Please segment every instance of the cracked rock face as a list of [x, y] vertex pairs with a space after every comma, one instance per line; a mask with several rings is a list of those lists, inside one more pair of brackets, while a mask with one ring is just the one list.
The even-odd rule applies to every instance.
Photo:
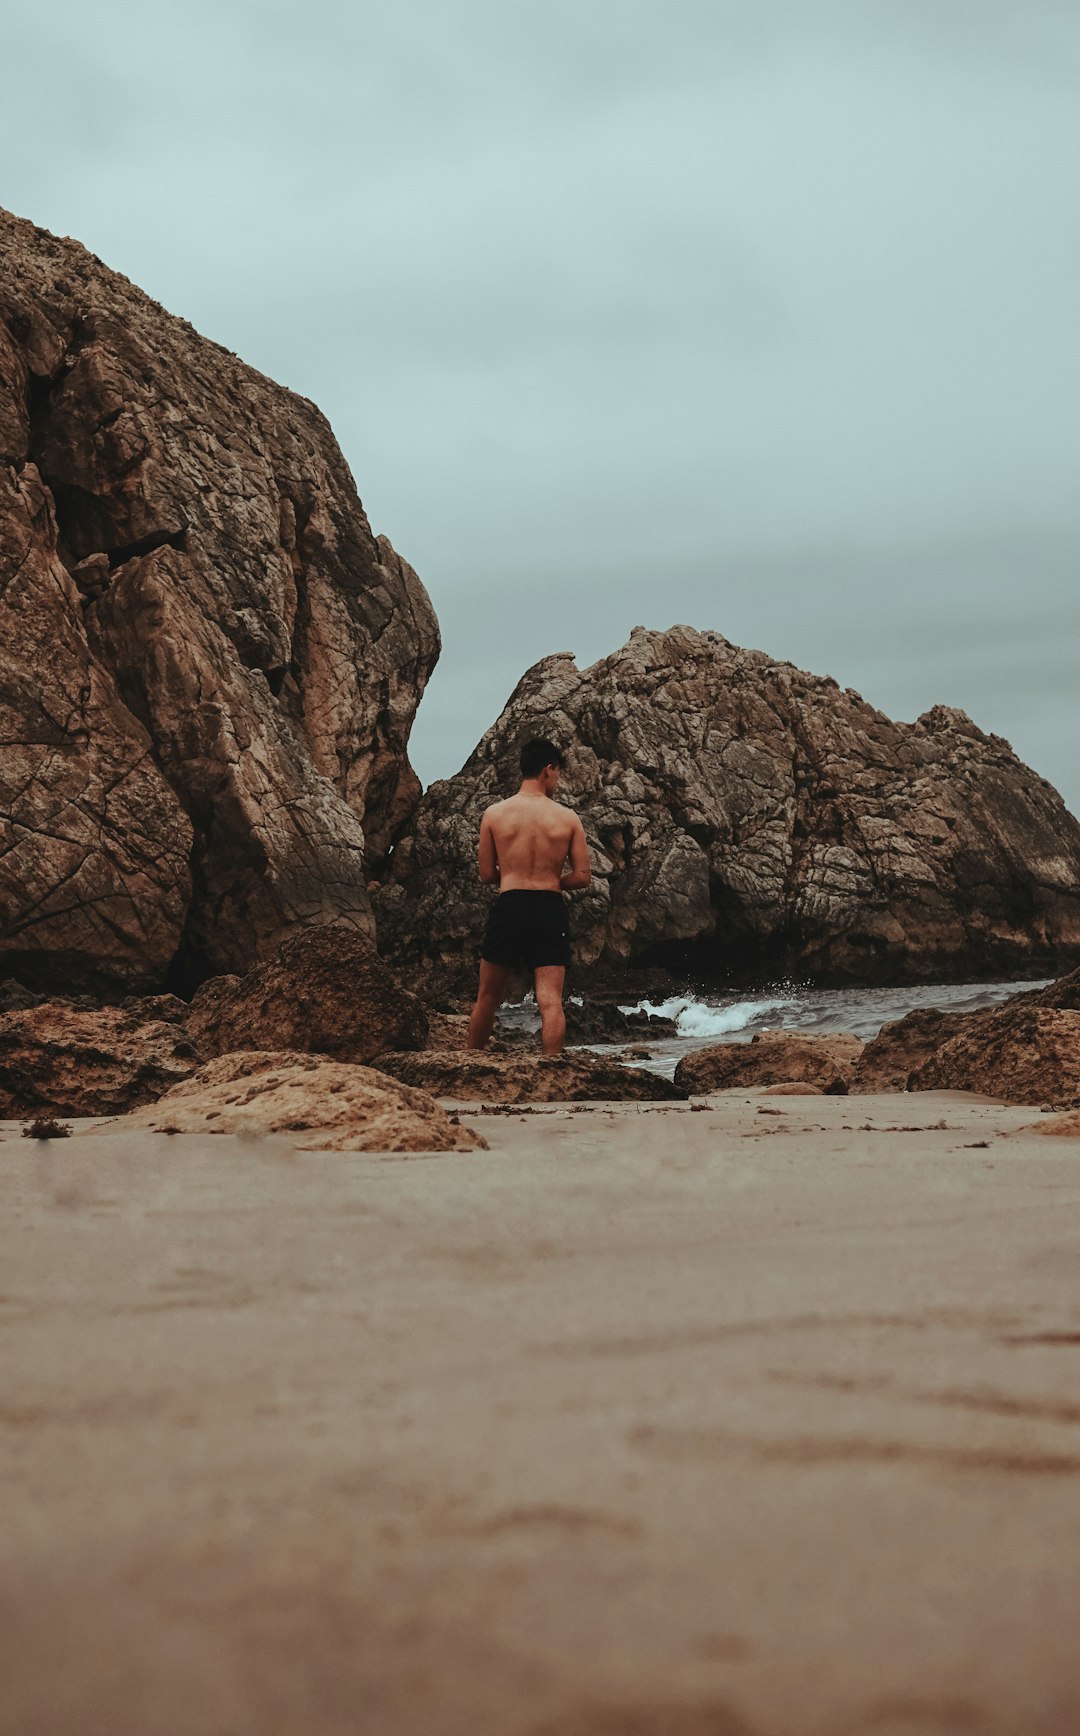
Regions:
[[385, 539], [372, 535], [347, 466], [321, 413], [176, 319], [78, 245], [0, 212], [0, 693], [5, 749], [0, 785], [0, 939], [5, 968], [46, 987], [152, 986], [176, 958], [181, 977], [249, 967], [297, 929], [336, 918], [373, 934], [367, 883], [420, 794], [405, 751], [415, 709], [439, 651], [438, 627], [423, 585]]
[[568, 753], [561, 795], [581, 812], [594, 862], [594, 886], [571, 901], [577, 966], [603, 970], [631, 964], [666, 965], [690, 977], [722, 979], [729, 970], [797, 971], [840, 984], [1051, 972], [1080, 956], [1080, 827], [1051, 786], [1020, 762], [1002, 739], [984, 734], [962, 713], [939, 705], [911, 724], [894, 723], [853, 692], [710, 634], [679, 626], [665, 633], [636, 629], [627, 645], [584, 671], [567, 655], [549, 657], [530, 669], [459, 775], [428, 790], [394, 853], [378, 902], [381, 945], [398, 969], [460, 982], [469, 976], [491, 893], [476, 881], [475, 840], [483, 808], [517, 788], [517, 751], [530, 735], [549, 735]]
[[187, 1007], [170, 996], [161, 996], [120, 1006], [95, 1007], [57, 1000], [0, 1016], [0, 1118], [35, 1114], [93, 1116], [120, 1114], [157, 1098], [196, 1069], [202, 1060], [182, 1023]]

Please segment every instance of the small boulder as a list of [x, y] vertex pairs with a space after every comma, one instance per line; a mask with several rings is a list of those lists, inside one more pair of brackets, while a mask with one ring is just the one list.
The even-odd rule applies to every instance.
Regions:
[[800, 1082], [817, 1086], [825, 1094], [846, 1094], [864, 1044], [852, 1033], [804, 1033], [780, 1030], [760, 1032], [748, 1043], [723, 1043], [691, 1052], [680, 1060], [675, 1072], [675, 1083], [691, 1095], [704, 1095], [723, 1090]]
[[120, 1114], [154, 1100], [198, 1067], [203, 1058], [180, 1022], [187, 1008], [173, 997], [161, 996], [124, 1005], [96, 1007], [57, 999], [0, 1015], [0, 1118], [14, 1118], [43, 1113], [83, 1117]]
[[577, 1052], [556, 1057], [514, 1054], [500, 1055], [485, 1051], [427, 1051], [420, 1054], [386, 1054], [379, 1058], [379, 1069], [406, 1083], [423, 1088], [437, 1096], [457, 1100], [508, 1103], [684, 1099], [685, 1092], [666, 1079], [644, 1069], [625, 1067], [608, 1058]]
[[980, 1012], [965, 1029], [942, 1044], [910, 1075], [910, 1090], [954, 1089], [975, 1092], [1009, 1103], [1070, 1106], [1080, 1098], [1080, 1011], [1036, 1004], [1025, 994], [995, 1010]]
[[787, 1081], [760, 1088], [759, 1095], [764, 1096], [816, 1096], [826, 1094], [820, 1086], [804, 1081]]
[[329, 1060], [305, 1052], [243, 1052], [218, 1057], [169, 1092], [157, 1103], [125, 1118], [124, 1125], [166, 1133], [293, 1134], [298, 1149], [349, 1151], [461, 1151], [487, 1147], [479, 1134], [458, 1124], [427, 1093], [407, 1087], [367, 1067]]
[[1063, 1115], [1047, 1117], [1040, 1122], [1026, 1125], [1016, 1130], [1016, 1134], [1036, 1134], [1054, 1137], [1065, 1137], [1080, 1138], [1080, 1109], [1074, 1109]]
[[274, 956], [242, 977], [228, 976], [211, 979], [200, 988], [191, 1005], [187, 1023], [193, 1039], [208, 1056], [243, 1050], [312, 1051], [353, 1063], [369, 1063], [386, 1050], [420, 1049], [428, 1038], [428, 1016], [420, 1002], [400, 984], [366, 938], [348, 924], [329, 924], [302, 930], [284, 943]]

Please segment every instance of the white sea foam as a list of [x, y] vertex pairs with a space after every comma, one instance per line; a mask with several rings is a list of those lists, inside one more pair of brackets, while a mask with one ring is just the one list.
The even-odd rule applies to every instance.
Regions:
[[745, 1000], [718, 1006], [704, 1002], [692, 996], [674, 996], [657, 1003], [644, 1000], [632, 1006], [621, 1006], [620, 1011], [627, 1013], [642, 1013], [674, 1020], [677, 1033], [682, 1038], [723, 1038], [768, 1021], [771, 1014], [790, 1009], [797, 1004], [790, 998]]

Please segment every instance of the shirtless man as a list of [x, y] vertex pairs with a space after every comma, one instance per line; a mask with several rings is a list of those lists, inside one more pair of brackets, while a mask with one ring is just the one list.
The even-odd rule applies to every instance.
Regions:
[[482, 946], [478, 995], [468, 1026], [467, 1048], [481, 1049], [491, 1036], [498, 1007], [504, 999], [516, 964], [522, 962], [533, 972], [535, 993], [542, 1020], [543, 1054], [557, 1057], [564, 1044], [563, 985], [570, 947], [563, 892], [587, 887], [591, 880], [589, 853], [581, 821], [573, 811], [553, 801], [564, 759], [556, 746], [544, 738], [527, 741], [520, 755], [522, 781], [517, 794], [488, 808], [481, 819], [478, 864], [480, 882], [499, 885], [499, 895], [490, 913]]

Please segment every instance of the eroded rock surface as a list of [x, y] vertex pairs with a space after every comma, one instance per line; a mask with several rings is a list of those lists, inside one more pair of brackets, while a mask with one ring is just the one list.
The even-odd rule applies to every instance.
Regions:
[[655, 1101], [683, 1099], [686, 1093], [676, 1085], [644, 1069], [621, 1066], [618, 1062], [585, 1053], [566, 1053], [557, 1058], [472, 1052], [427, 1050], [417, 1054], [385, 1054], [378, 1060], [379, 1069], [402, 1081], [451, 1100], [510, 1103], [632, 1100]]
[[120, 1114], [156, 1099], [199, 1067], [202, 1058], [184, 1027], [185, 1004], [168, 995], [119, 1006], [94, 1007], [53, 1000], [0, 1016], [0, 1119], [42, 1113], [83, 1117]]
[[190, 857], [194, 835], [190, 819], [154, 759], [149, 732], [125, 705], [111, 672], [92, 654], [76, 582], [58, 554], [58, 532], [51, 495], [30, 461], [10, 469], [0, 460], [0, 965], [41, 988], [62, 993], [72, 986], [143, 988], [162, 978], [177, 950], [191, 901]]
[[725, 1043], [693, 1051], [680, 1060], [675, 1071], [675, 1083], [691, 1095], [705, 1095], [717, 1091], [801, 1082], [818, 1087], [823, 1093], [844, 1095], [848, 1092], [863, 1045], [858, 1037], [848, 1033], [822, 1034], [779, 1031], [758, 1032], [749, 1043]]
[[564, 795], [582, 814], [596, 870], [592, 889], [571, 901], [576, 962], [587, 971], [658, 962], [695, 974], [746, 966], [814, 972], [821, 981], [893, 981], [1060, 970], [1062, 958], [1080, 957], [1080, 826], [1051, 787], [961, 712], [938, 705], [911, 724], [894, 723], [851, 691], [707, 633], [679, 627], [664, 633], [636, 629], [627, 645], [584, 671], [565, 655], [547, 658], [530, 669], [459, 775], [429, 789], [394, 853], [378, 904], [381, 944], [402, 968], [452, 981], [467, 978], [491, 893], [475, 882], [475, 839], [482, 808], [517, 787], [517, 750], [528, 735], [547, 734], [569, 751]]
[[368, 940], [346, 924], [336, 923], [302, 931], [285, 942], [276, 954], [243, 977], [229, 976], [208, 980], [195, 994], [187, 1020], [188, 1032], [206, 1056], [241, 1050], [292, 1050], [321, 1052], [339, 1060], [360, 1063], [373, 1060], [384, 1051], [420, 1048], [428, 1039], [429, 1019], [420, 1002], [399, 983]]
[[980, 1017], [980, 1013], [957, 1014], [930, 1008], [917, 1008], [900, 1019], [884, 1025], [876, 1036], [867, 1042], [858, 1059], [851, 1085], [852, 1093], [861, 1094], [906, 1090], [911, 1076], [936, 1050]]
[[201, 336], [79, 246], [0, 212], [0, 721], [6, 745], [0, 780], [0, 949], [22, 981], [51, 988], [153, 985], [174, 958], [188, 978], [247, 967], [300, 927], [337, 918], [373, 934], [367, 882], [420, 793], [405, 752], [413, 716], [440, 644], [424, 586], [385, 540], [372, 535], [347, 466], [321, 413]]
[[460, 1151], [486, 1147], [474, 1131], [461, 1126], [425, 1092], [405, 1086], [371, 1069], [307, 1054], [286, 1051], [232, 1054], [215, 1059], [165, 1095], [154, 1106], [126, 1117], [123, 1126], [180, 1133], [283, 1134], [293, 1136], [298, 1149], [352, 1151]]
[[1008, 1103], [1068, 1106], [1080, 1103], [1080, 1011], [1036, 1004], [1025, 995], [998, 1008], [969, 1015], [967, 1026], [938, 1047], [909, 1077], [910, 1090], [958, 1089], [980, 1093]]

